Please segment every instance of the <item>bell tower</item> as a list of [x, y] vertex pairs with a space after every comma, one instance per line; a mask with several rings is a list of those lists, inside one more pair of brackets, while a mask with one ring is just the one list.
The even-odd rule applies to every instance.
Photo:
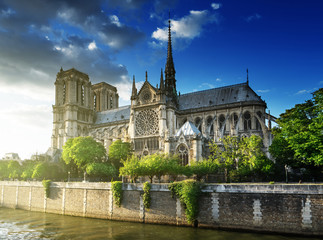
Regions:
[[88, 134], [89, 128], [93, 121], [93, 105], [91, 85], [88, 75], [78, 71], [73, 68], [65, 71], [61, 68], [57, 75], [55, 83], [55, 105], [53, 105], [53, 121], [52, 144], [52, 149], [62, 149], [62, 147], [69, 138], [86, 135]]

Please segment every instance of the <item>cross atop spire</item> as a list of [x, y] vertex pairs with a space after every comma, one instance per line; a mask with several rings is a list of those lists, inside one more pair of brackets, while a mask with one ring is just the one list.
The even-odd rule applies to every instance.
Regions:
[[248, 69], [248, 67], [246, 71], [247, 73], [247, 84], [249, 84]]

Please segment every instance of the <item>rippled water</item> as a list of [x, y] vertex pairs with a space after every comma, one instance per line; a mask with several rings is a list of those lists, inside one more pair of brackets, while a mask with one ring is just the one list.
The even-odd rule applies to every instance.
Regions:
[[198, 229], [183, 227], [167, 226], [146, 224], [122, 222], [78, 217], [65, 216], [53, 214], [24, 211], [25, 210], [0, 208], [0, 239], [78, 239], [100, 239], [133, 240], [142, 239], [163, 240], [181, 239], [196, 240], [200, 239], [207, 240], [260, 240], [304, 240], [305, 238], [288, 237], [277, 235], [271, 235], [244, 233], [230, 232], [205, 229]]

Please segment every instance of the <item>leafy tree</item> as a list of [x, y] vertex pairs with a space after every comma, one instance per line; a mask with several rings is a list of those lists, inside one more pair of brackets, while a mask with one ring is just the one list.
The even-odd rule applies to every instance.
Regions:
[[21, 165], [22, 171], [21, 176], [20, 176], [23, 180], [32, 179], [32, 175], [35, 167], [39, 162], [39, 161], [28, 160], [24, 160], [22, 163], [22, 167]]
[[8, 164], [8, 173], [9, 173], [8, 177], [13, 179], [18, 178], [20, 177], [21, 173], [21, 167], [19, 163], [19, 162], [12, 160], [10, 160]]
[[116, 175], [117, 171], [115, 167], [114, 166], [107, 163], [98, 163], [94, 162], [87, 165], [86, 170], [87, 174], [91, 175], [90, 176], [102, 178], [112, 177]]
[[131, 144], [128, 142], [122, 142], [122, 140], [116, 140], [110, 145], [109, 149], [108, 158], [109, 156], [109, 161], [118, 169], [122, 166], [122, 162], [126, 160], [131, 154]]
[[2, 160], [1, 162], [0, 160], [0, 179], [3, 179], [8, 178], [9, 174], [8, 169], [8, 163], [10, 162], [6, 161]]
[[140, 176], [142, 176], [143, 168], [142, 170], [143, 166], [140, 161], [140, 159], [135, 155], [133, 155], [130, 157], [125, 161], [123, 161], [123, 168], [122, 166], [119, 170], [119, 175], [122, 176], [129, 176], [133, 182], [136, 182], [136, 179]]
[[88, 164], [95, 162], [99, 163], [105, 161], [106, 157], [106, 151], [104, 147], [101, 143], [96, 142], [92, 137], [77, 137], [75, 138], [68, 139], [63, 147], [62, 158], [65, 163], [69, 166], [70, 170], [73, 170], [75, 166], [78, 171], [85, 171]]
[[213, 174], [217, 172], [219, 167], [217, 163], [211, 159], [204, 159], [204, 160], [196, 162], [193, 162], [189, 167], [192, 173], [196, 175], [196, 180], [199, 181], [204, 177], [208, 175], [209, 174]]
[[166, 175], [166, 174], [168, 170], [168, 166], [169, 162], [165, 154], [160, 154], [156, 153], [154, 154], [145, 156], [141, 161], [141, 164], [145, 167], [141, 168], [143, 169], [142, 175], [144, 176], [148, 176], [150, 180], [151, 184], [152, 183], [153, 177], [156, 176], [159, 180], [160, 182], [161, 176]]
[[268, 159], [265, 155], [262, 150], [262, 146], [263, 146], [261, 137], [254, 135], [250, 137], [240, 138], [232, 136], [228, 136], [222, 139], [222, 146], [218, 146], [214, 141], [210, 146], [211, 154], [208, 160], [214, 161], [220, 169], [224, 170], [225, 177], [225, 181], [242, 181], [266, 179], [273, 171], [273, 162]]
[[41, 180], [45, 179], [58, 180], [62, 179], [66, 175], [62, 168], [59, 164], [47, 161], [43, 162], [40, 162], [35, 166], [32, 174], [32, 178], [34, 179]]
[[323, 87], [313, 93], [313, 100], [308, 100], [302, 104], [296, 104], [294, 108], [285, 111], [285, 113], [281, 114], [277, 121], [281, 130], [274, 132], [274, 135], [277, 140], [272, 143], [274, 144], [270, 149], [271, 153], [276, 157], [281, 158], [285, 158], [286, 151], [282, 151], [278, 145], [280, 141], [287, 145], [289, 151], [292, 155], [293, 160], [309, 166], [323, 166], [323, 92]]

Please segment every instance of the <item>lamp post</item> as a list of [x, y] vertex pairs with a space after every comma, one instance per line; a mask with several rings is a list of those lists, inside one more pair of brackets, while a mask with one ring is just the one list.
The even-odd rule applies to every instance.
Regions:
[[285, 171], [286, 183], [288, 183], [288, 167], [286, 163], [285, 165]]
[[84, 181], [82, 182], [86, 182], [86, 174], [87, 174], [85, 170], [84, 175]]
[[68, 171], [68, 182], [70, 182], [70, 171]]

